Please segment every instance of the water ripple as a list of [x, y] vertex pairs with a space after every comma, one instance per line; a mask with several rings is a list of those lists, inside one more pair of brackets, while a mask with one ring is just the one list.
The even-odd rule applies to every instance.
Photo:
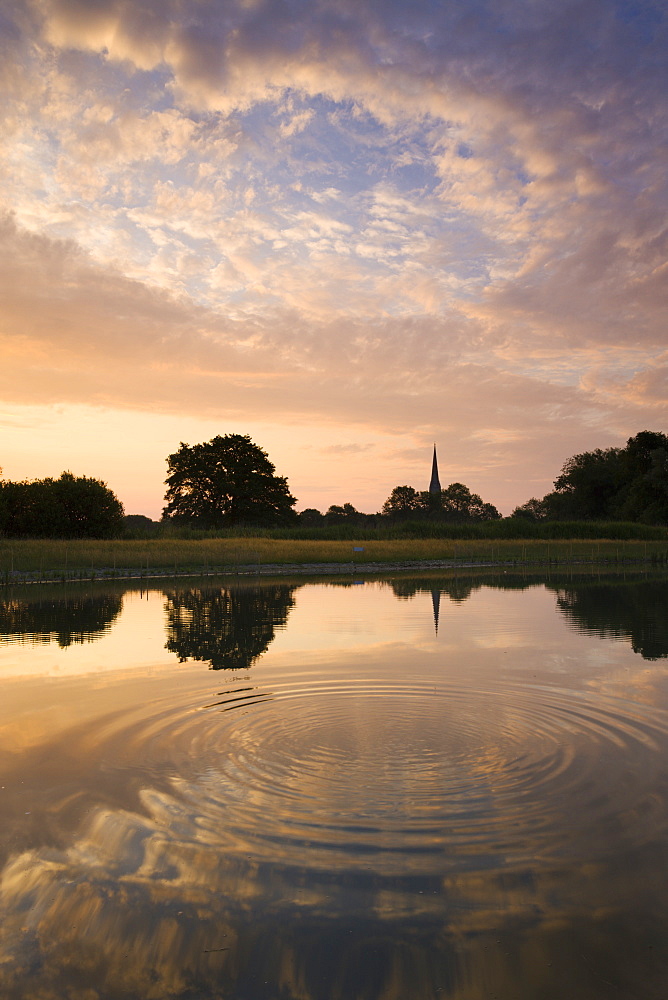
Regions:
[[161, 822], [179, 815], [179, 838], [210, 843], [261, 861], [279, 861], [314, 868], [336, 867], [429, 872], [527, 864], [527, 860], [581, 855], [587, 841], [598, 839], [598, 852], [633, 845], [667, 827], [665, 796], [655, 794], [666, 782], [664, 759], [668, 726], [665, 713], [634, 703], [547, 686], [514, 685], [485, 689], [418, 681], [382, 682], [359, 675], [353, 682], [285, 676], [269, 689], [249, 685], [230, 687], [204, 707], [174, 708], [119, 734], [128, 752], [147, 766], [168, 760], [172, 777], [169, 789], [146, 788], [143, 805]]

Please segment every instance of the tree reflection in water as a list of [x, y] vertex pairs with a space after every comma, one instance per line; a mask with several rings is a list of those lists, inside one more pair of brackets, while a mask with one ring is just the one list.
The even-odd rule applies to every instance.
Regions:
[[212, 669], [245, 669], [264, 653], [274, 638], [276, 629], [285, 626], [290, 609], [294, 606], [294, 585], [275, 584], [267, 586], [246, 586], [240, 585], [212, 588], [195, 588], [167, 593], [167, 649], [176, 654], [181, 662], [191, 659], [208, 662]]
[[[486, 588], [518, 591], [541, 585], [557, 594], [557, 607], [573, 627], [601, 636], [630, 640], [633, 650], [649, 661], [668, 656], [668, 619], [665, 613], [664, 588], [660, 580], [634, 577], [578, 575], [571, 573], [552, 573], [547, 577], [514, 572], [395, 579], [388, 583], [398, 600], [409, 600], [421, 593], [431, 593], [436, 629], [442, 596], [457, 605], [466, 602], [474, 592]], [[206, 587], [167, 591], [167, 649], [176, 654], [181, 662], [190, 659], [208, 662], [212, 669], [245, 669], [267, 650], [275, 635], [275, 629], [285, 627], [298, 584], [246, 585], [237, 583], [223, 587]], [[46, 588], [29, 593], [15, 591], [0, 595], [0, 643], [56, 643], [61, 647], [97, 641], [121, 614], [125, 588], [97, 590], [84, 593], [73, 590], [55, 598]], [[346, 581], [336, 581], [337, 586], [350, 586]]]
[[634, 651], [647, 660], [654, 660], [668, 656], [668, 619], [665, 601], [665, 585], [648, 579], [627, 587], [623, 582], [604, 582], [582, 586], [562, 588], [557, 593], [557, 606], [574, 627], [603, 637], [610, 637], [629, 640]]
[[557, 608], [574, 628], [597, 635], [630, 641], [634, 651], [649, 661], [668, 657], [668, 618], [665, 607], [665, 580], [644, 578], [630, 574], [605, 577], [570, 573], [550, 573], [547, 579], [542, 575], [530, 576], [515, 571], [483, 575], [461, 575], [439, 578], [405, 578], [392, 581], [390, 585], [396, 597], [401, 600], [408, 600], [420, 593], [431, 593], [435, 627], [438, 632], [440, 600], [443, 595], [456, 605], [465, 602], [473, 592], [485, 588], [508, 590], [523, 590], [540, 585], [557, 594]]
[[33, 601], [10, 595], [0, 599], [0, 642], [56, 643], [62, 648], [78, 643], [93, 642], [109, 629], [120, 614], [123, 606], [122, 593], [105, 592], [93, 594], [75, 594], [57, 598], [51, 597]]
[[[468, 599], [473, 591], [478, 589], [487, 584], [488, 580], [454, 576], [441, 578], [427, 579], [400, 579], [392, 581], [390, 585], [396, 597], [401, 600], [408, 600], [420, 593], [436, 593], [447, 596], [453, 603], [462, 603]], [[491, 585], [496, 585], [490, 581]]]
[[[279, 695], [257, 712], [192, 711], [213, 686], [205, 670], [134, 670], [105, 687], [96, 675], [51, 683], [31, 729], [6, 709], [4, 719], [25, 741], [0, 757], [3, 817], [0, 845], [0, 994], [3, 1000], [127, 1000], [215, 998], [230, 1000], [435, 1000], [480, 1000], [493, 994], [503, 1000], [610, 1000], [610, 996], [662, 1000], [668, 980], [668, 911], [657, 874], [665, 867], [668, 821], [668, 709], [658, 670], [639, 700], [620, 665], [633, 661], [618, 644], [602, 674], [606, 648], [589, 635], [562, 651], [562, 627], [550, 631], [555, 609], [572, 630], [622, 639], [647, 659], [668, 654], [665, 583], [590, 575], [491, 573], [382, 581], [376, 630], [366, 636], [356, 627], [378, 602], [354, 606], [349, 648], [328, 636], [296, 666], [290, 654], [256, 667], [258, 699], [268, 675]], [[220, 668], [245, 669], [267, 650], [295, 604], [296, 584], [212, 585], [159, 591], [157, 614], [166, 600], [169, 651]], [[64, 601], [34, 601], [0, 600], [0, 626], [12, 640], [77, 642], [94, 636], [121, 608], [121, 592]], [[478, 618], [484, 643], [457, 642], [457, 626], [443, 643], [426, 643], [413, 615], [404, 615], [404, 642], [382, 632], [395, 612], [399, 599], [417, 598], [420, 612], [472, 600], [465, 613], [443, 616], [447, 629]], [[514, 620], [516, 664], [499, 670], [504, 606], [522, 610]], [[536, 621], [536, 602], [487, 600], [490, 591], [542, 589]], [[232, 701], [248, 687], [216, 677]], [[91, 714], [65, 712], [72, 691]], [[127, 700], [113, 706], [114, 684]]]

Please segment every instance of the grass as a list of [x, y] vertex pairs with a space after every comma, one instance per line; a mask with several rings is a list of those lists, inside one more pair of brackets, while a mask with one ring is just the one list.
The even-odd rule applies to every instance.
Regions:
[[461, 523], [434, 520], [402, 521], [389, 522], [373, 516], [370, 521], [361, 523], [343, 523], [314, 527], [298, 525], [280, 528], [238, 527], [206, 531], [201, 529], [170, 524], [157, 526], [157, 533], [150, 535], [127, 535], [133, 538], [200, 540], [215, 538], [224, 539], [265, 538], [300, 541], [386, 541], [424, 538], [450, 540], [478, 539], [501, 540], [545, 540], [604, 539], [619, 540], [668, 541], [668, 527], [650, 525], [634, 522], [612, 522], [582, 521], [576, 522], [554, 521], [533, 522], [517, 518]]
[[424, 520], [377, 524], [366, 527], [342, 524], [315, 528], [297, 527], [282, 529], [274, 529], [261, 533], [268, 537], [302, 539], [342, 539], [363, 538], [371, 540], [391, 540], [411, 538], [462, 540], [486, 539], [493, 540], [569, 540], [582, 539], [641, 540], [668, 541], [668, 528], [631, 522], [607, 522], [585, 521], [575, 522], [553, 521], [533, 522], [516, 518], [505, 518], [480, 522], [460, 523]]
[[668, 532], [665, 539], [487, 539], [483, 538], [309, 539], [254, 537], [200, 538], [163, 538], [144, 540], [0, 540], [0, 582], [5, 584], [19, 580], [65, 580], [183, 575], [194, 574], [224, 574], [259, 571], [261, 567], [306, 564], [315, 572], [328, 564], [353, 565], [362, 571], [365, 565], [443, 562], [456, 566], [566, 566], [594, 564], [610, 567], [636, 563], [664, 565], [668, 562]]

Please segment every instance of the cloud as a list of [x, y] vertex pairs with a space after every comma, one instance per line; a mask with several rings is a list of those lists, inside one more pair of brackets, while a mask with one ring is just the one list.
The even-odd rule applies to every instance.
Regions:
[[[408, 431], [427, 446], [435, 437], [440, 441], [443, 476], [470, 482], [476, 491], [503, 505], [506, 489], [498, 480], [535, 479], [534, 454], [541, 452], [542, 480], [546, 489], [569, 454], [626, 436], [638, 425], [656, 425], [666, 408], [659, 384], [660, 372], [652, 370], [653, 393], [640, 372], [626, 393], [606, 384], [604, 371], [588, 386], [555, 382], [539, 367], [529, 375], [515, 375], [486, 357], [484, 333], [455, 318], [451, 329], [443, 329], [439, 320], [382, 317], [374, 323], [349, 321], [306, 322], [303, 316], [280, 309], [270, 316], [231, 318], [186, 299], [96, 267], [75, 245], [26, 234], [6, 220], [2, 234], [0, 264], [6, 287], [0, 342], [4, 362], [0, 379], [0, 396], [10, 404], [84, 404], [139, 411], [189, 414], [236, 423], [250, 420], [287, 426], [294, 444], [301, 438], [297, 425], [329, 427], [335, 439], [358, 439], [362, 428], [402, 440]], [[398, 467], [385, 447], [384, 465]]]
[[454, 462], [489, 475], [505, 466], [532, 477], [531, 453], [545, 471], [548, 460], [622, 438], [667, 415], [661, 375], [665, 346], [668, 173], [665, 160], [666, 16], [644, 0], [623, 11], [600, 0], [567, 4], [502, 2], [382, 4], [330, 0], [293, 9], [275, 0], [182, 6], [174, 0], [33, 0], [9, 6], [0, 27], [2, 112], [0, 155], [0, 206], [12, 217], [3, 230], [0, 280], [7, 291], [2, 328], [2, 394], [16, 403], [49, 401], [242, 416], [254, 412], [276, 421], [309, 420], [394, 432], [409, 425], [421, 443], [439, 435], [450, 440]]
[[357, 443], [338, 444], [328, 446], [322, 449], [323, 453], [328, 454], [340, 455], [345, 454], [355, 454], [367, 451], [372, 447], [372, 443]]
[[[277, 3], [229, 4], [223, 17], [207, 3], [185, 24], [174, 4], [103, 2], [95, 5], [59, 0], [41, 4], [44, 37], [62, 54], [62, 71], [51, 71], [52, 98], [43, 116], [56, 126], [58, 200], [41, 198], [40, 224], [73, 237], [102, 257], [103, 247], [89, 232], [102, 212], [109, 263], [124, 261], [129, 276], [171, 285], [201, 257], [199, 275], [185, 274], [181, 285], [210, 305], [248, 286], [251, 302], [257, 293], [279, 298], [306, 254], [309, 265], [297, 284], [308, 287], [310, 274], [334, 273], [333, 288], [341, 281], [341, 257], [351, 256], [364, 278], [337, 299], [373, 316], [382, 298], [391, 312], [452, 308], [455, 293], [489, 297], [491, 310], [543, 314], [551, 337], [589, 324], [592, 311], [608, 322], [598, 286], [588, 302], [570, 289], [573, 283], [590, 288], [604, 278], [621, 300], [620, 275], [637, 293], [660, 295], [660, 232], [647, 213], [654, 196], [665, 198], [665, 176], [647, 139], [661, 111], [660, 91], [644, 70], [642, 90], [628, 66], [655, 51], [627, 29], [604, 6], [574, 5], [567, 14], [538, 3], [526, 19], [512, 3], [482, 8], [489, 20], [479, 22], [455, 4], [444, 12], [419, 3], [407, 10], [325, 5], [296, 21]], [[91, 73], [65, 58], [73, 46], [125, 70], [125, 90], [101, 89], [77, 92], [76, 79]], [[312, 190], [331, 191], [333, 173], [364, 187], [340, 195], [320, 216], [285, 182], [294, 171], [318, 181]], [[158, 99], [151, 70], [164, 74], [192, 102], [147, 110]], [[16, 174], [17, 216], [33, 226], [37, 177], [30, 195], [30, 219]], [[174, 247], [169, 267], [150, 245], [157, 241]], [[233, 285], [225, 289], [220, 258], [233, 260]], [[422, 170], [419, 188], [401, 172], [417, 162]], [[329, 309], [332, 295], [319, 295], [310, 308]], [[78, 219], [66, 200], [90, 203]], [[511, 39], [507, 49], [498, 46], [497, 27]], [[262, 118], [248, 109], [264, 104], [271, 114]], [[246, 201], [249, 177], [253, 183], [253, 212]], [[339, 149], [332, 128], [325, 130], [325, 120], [339, 129]]]

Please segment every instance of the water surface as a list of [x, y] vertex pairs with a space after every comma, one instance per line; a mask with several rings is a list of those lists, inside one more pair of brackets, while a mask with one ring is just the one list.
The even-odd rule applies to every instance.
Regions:
[[668, 994], [668, 911], [664, 882], [668, 850], [668, 637], [666, 580], [583, 577], [530, 579], [502, 576], [374, 580], [167, 583], [148, 590], [106, 587], [5, 590], [0, 593], [0, 804], [0, 994], [3, 998], [301, 1000], [397, 1000], [448, 997], [458, 1000], [559, 998], [660, 1000]]

